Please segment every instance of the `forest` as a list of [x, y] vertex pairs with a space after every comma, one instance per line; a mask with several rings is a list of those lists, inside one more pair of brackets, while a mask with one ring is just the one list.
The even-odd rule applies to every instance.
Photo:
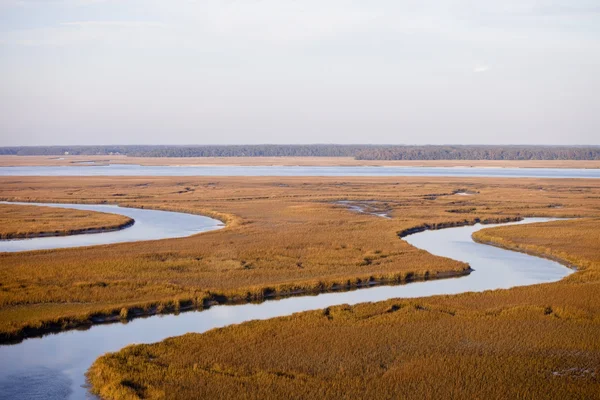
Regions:
[[360, 160], [600, 160], [600, 146], [548, 146], [526, 145], [360, 145], [317, 144], [305, 145], [270, 145], [194, 145], [186, 146], [164, 145], [136, 145], [116, 146], [108, 145], [86, 146], [40, 146], [0, 147], [0, 155], [16, 155], [59, 156], [67, 154], [72, 155], [126, 155], [132, 157], [350, 157]]

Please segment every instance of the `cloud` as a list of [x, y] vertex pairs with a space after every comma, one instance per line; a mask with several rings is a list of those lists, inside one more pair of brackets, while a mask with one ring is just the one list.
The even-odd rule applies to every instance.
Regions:
[[161, 22], [147, 21], [77, 21], [73, 22], [64, 22], [59, 25], [63, 26], [67, 26], [84, 28], [93, 27], [104, 27], [127, 28], [136, 28], [155, 27], [162, 28], [167, 27], [167, 24]]
[[473, 69], [473, 72], [478, 73], [482, 73], [486, 72], [490, 70], [490, 68], [488, 65], [484, 64], [476, 64]]
[[81, 44], [93, 41], [120, 44], [133, 43], [137, 45], [146, 43], [145, 37], [153, 31], [167, 29], [168, 25], [160, 22], [146, 21], [76, 21], [72, 22], [64, 22], [54, 26], [5, 32], [0, 40], [0, 44], [31, 46], [49, 46], [58, 47]]
[[113, 1], [114, 0], [0, 0], [0, 7], [36, 7], [48, 5], [76, 6], [86, 6]]

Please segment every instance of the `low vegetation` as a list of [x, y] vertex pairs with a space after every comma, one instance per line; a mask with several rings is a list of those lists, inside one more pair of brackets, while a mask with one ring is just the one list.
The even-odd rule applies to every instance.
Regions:
[[477, 240], [558, 259], [577, 268], [578, 272], [556, 283], [476, 293], [411, 300], [396, 300], [353, 306], [341, 306], [263, 321], [251, 322], [198, 334], [189, 334], [150, 345], [134, 345], [99, 358], [88, 372], [93, 391], [105, 399], [285, 398], [294, 399], [317, 398], [359, 398], [382, 399], [396, 398], [575, 399], [600, 399], [600, 311], [600, 220], [595, 218], [538, 224], [485, 229], [476, 233]]
[[[375, 281], [401, 282], [426, 276], [433, 278], [439, 273], [468, 274], [468, 265], [438, 257], [412, 247], [397, 237], [412, 231], [485, 221], [500, 221], [529, 216], [593, 217], [600, 215], [600, 184], [595, 180], [568, 180], [388, 177], [384, 178], [164, 177], [107, 177], [85, 178], [3, 177], [0, 181], [0, 200], [117, 203], [126, 206], [174, 210], [213, 216], [227, 222], [227, 228], [186, 238], [71, 249], [0, 254], [0, 338], [5, 341], [39, 333], [139, 315], [205, 306], [214, 302], [260, 300], [266, 297], [347, 288]], [[377, 201], [391, 218], [349, 211], [340, 201]], [[474, 193], [470, 196], [458, 196], [463, 192]]]
[[0, 239], [6, 239], [27, 238], [47, 236], [61, 236], [93, 232], [107, 231], [121, 229], [130, 225], [134, 222], [131, 218], [120, 215], [88, 211], [24, 205], [0, 204]]

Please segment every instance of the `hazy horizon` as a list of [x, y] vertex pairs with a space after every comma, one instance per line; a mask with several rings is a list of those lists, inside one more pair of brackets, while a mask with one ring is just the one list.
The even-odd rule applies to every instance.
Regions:
[[109, 143], [105, 144], [99, 143], [84, 144], [68, 143], [62, 143], [47, 145], [0, 145], [0, 148], [15, 147], [109, 147], [128, 146], [133, 147], [138, 146], [143, 147], [147, 146], [152, 147], [154, 146], [159, 147], [200, 147], [204, 146], [208, 147], [233, 146], [336, 146], [369, 146], [378, 147], [393, 146], [404, 147], [448, 146], [465, 147], [469, 146], [476, 147], [480, 146], [484, 147], [488, 146], [507, 147], [600, 147], [600, 144], [558, 144], [526, 143], [521, 144], [509, 143], [503, 144], [491, 143], [487, 144], [477, 143], [439, 143], [435, 144], [431, 143], [416, 144], [404, 143], [328, 143], [324, 142], [320, 143], [276, 143], [231, 143], [227, 144], [221, 143], [209, 143], [205, 144], [193, 143], [176, 144], [168, 143], [155, 144], [143, 143], [120, 144], [114, 143]]
[[428, 0], [327, 1], [257, 0], [223, 2], [218, 0], [0, 0], [0, 146], [137, 145], [325, 144], [422, 145], [460, 144], [467, 145], [600, 145], [600, 5], [594, 0], [498, 1], [451, 0], [443, 2]]

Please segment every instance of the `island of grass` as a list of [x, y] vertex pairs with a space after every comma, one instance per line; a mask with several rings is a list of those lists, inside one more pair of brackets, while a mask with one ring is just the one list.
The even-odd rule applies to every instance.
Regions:
[[281, 398], [292, 399], [319, 398], [331, 399], [348, 398], [388, 399], [393, 398], [600, 399], [600, 311], [600, 222], [597, 218], [485, 229], [474, 234], [476, 240], [556, 259], [577, 268], [578, 272], [556, 283], [477, 293], [409, 300], [396, 300], [352, 306], [341, 306], [263, 321], [250, 322], [198, 334], [189, 334], [149, 345], [134, 345], [98, 359], [87, 373], [93, 392], [105, 399]]
[[[110, 203], [118, 201], [120, 205], [185, 212], [215, 217], [227, 223], [226, 228], [185, 238], [70, 249], [0, 254], [0, 341], [9, 341], [53, 331], [152, 314], [204, 307], [214, 303], [258, 301], [269, 297], [337, 290], [381, 283], [403, 283], [420, 278], [467, 274], [471, 271], [465, 263], [435, 256], [411, 246], [399, 237], [410, 232], [485, 221], [492, 222], [508, 221], [528, 216], [599, 217], [600, 182], [596, 180], [372, 177], [367, 178], [245, 177], [20, 177], [18, 181], [11, 178], [0, 178], [0, 197], [9, 200]], [[369, 212], [356, 212], [348, 209], [347, 203], [369, 205]], [[464, 192], [474, 193], [470, 196], [456, 196]], [[386, 218], [378, 216], [379, 211], [385, 212]]]
[[135, 223], [132, 219], [121, 215], [99, 212], [70, 209], [32, 205], [0, 204], [0, 240], [71, 235], [112, 231], [123, 229]]

